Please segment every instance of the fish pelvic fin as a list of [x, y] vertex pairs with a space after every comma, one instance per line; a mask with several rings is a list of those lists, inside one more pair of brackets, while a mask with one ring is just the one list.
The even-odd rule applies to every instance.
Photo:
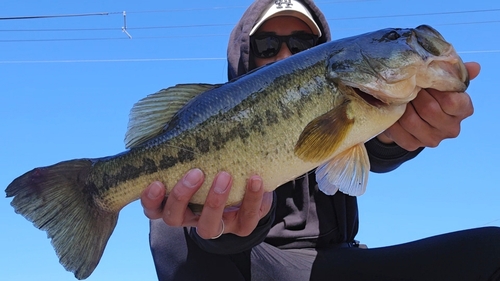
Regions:
[[327, 162], [319, 166], [316, 171], [316, 179], [320, 190], [328, 195], [333, 195], [339, 190], [342, 192], [351, 196], [357, 196], [361, 195], [365, 192], [368, 179], [368, 175], [370, 170], [370, 165], [368, 155], [364, 144], [358, 144], [334, 157]]
[[347, 108], [349, 104], [349, 100], [346, 99], [336, 107], [328, 112], [316, 118], [306, 125], [299, 138], [295, 146], [295, 153], [301, 160], [312, 162], [321, 162], [329, 159], [346, 137], [355, 120], [348, 117]]
[[93, 163], [91, 159], [83, 159], [63, 162], [47, 167], [37, 168], [17, 178], [7, 187], [6, 192], [7, 197], [13, 197], [11, 204], [14, 208], [16, 213], [21, 214], [38, 228], [47, 232], [61, 264], [69, 271], [73, 272], [76, 278], [85, 279], [90, 275], [98, 264], [108, 240], [112, 233], [117, 222], [118, 214], [104, 210], [98, 206], [85, 182]]
[[192, 99], [202, 93], [220, 85], [206, 84], [181, 84], [168, 88], [147, 96], [136, 103], [130, 111], [128, 127], [125, 137], [125, 142], [126, 148], [135, 147], [155, 137], [161, 133], [171, 120], [174, 115]]

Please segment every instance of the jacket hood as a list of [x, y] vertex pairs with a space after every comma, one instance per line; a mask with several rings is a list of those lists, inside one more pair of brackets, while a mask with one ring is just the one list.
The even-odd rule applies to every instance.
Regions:
[[[271, 3], [276, 2], [276, 0], [255, 0], [245, 12], [240, 20], [232, 31], [230, 36], [227, 50], [228, 68], [228, 79], [231, 80], [248, 72], [249, 71], [250, 49], [250, 38], [249, 34], [253, 27], [257, 22], [261, 15], [264, 13]], [[318, 40], [318, 44], [322, 44], [331, 40], [330, 30], [327, 22], [323, 14], [312, 0], [301, 0], [302, 4], [308, 8], [316, 23], [319, 27], [323, 35]]]

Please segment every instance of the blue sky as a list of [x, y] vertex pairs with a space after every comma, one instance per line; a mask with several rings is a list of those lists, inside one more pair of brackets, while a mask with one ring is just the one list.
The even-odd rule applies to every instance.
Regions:
[[[1, 137], [0, 186], [6, 187], [14, 178], [35, 167], [48, 165], [67, 159], [112, 155], [124, 150], [123, 140], [128, 120], [128, 113], [133, 104], [144, 96], [174, 84], [194, 82], [219, 83], [227, 81], [225, 54], [228, 35], [251, 1], [113, 1], [107, 0], [87, 2], [36, 0], [3, 2], [0, 17], [108, 13], [104, 15], [18, 20], [0, 20], [0, 127]], [[500, 226], [500, 190], [498, 182], [500, 148], [497, 144], [500, 115], [500, 93], [498, 89], [500, 57], [500, 4], [494, 0], [473, 1], [419, 1], [418, 5], [394, 0], [354, 1], [318, 1], [317, 5], [324, 11], [336, 39], [388, 27], [415, 27], [421, 24], [428, 24], [436, 28], [454, 45], [464, 61], [478, 61], [482, 66], [482, 73], [472, 82], [468, 91], [474, 102], [475, 114], [463, 122], [461, 135], [455, 139], [443, 141], [438, 148], [426, 149], [415, 159], [388, 174], [371, 174], [366, 194], [359, 198], [360, 214], [360, 228], [358, 239], [372, 247], [397, 244], [447, 232], [483, 226]], [[75, 280], [72, 273], [66, 272], [59, 263], [46, 234], [14, 212], [9, 199], [0, 199], [0, 273], [3, 280]], [[148, 244], [148, 222], [139, 203], [135, 202], [124, 209], [99, 265], [88, 280], [155, 280], [156, 276]], [[126, 11], [126, 27], [132, 39], [120, 30], [124, 24], [122, 11]]]

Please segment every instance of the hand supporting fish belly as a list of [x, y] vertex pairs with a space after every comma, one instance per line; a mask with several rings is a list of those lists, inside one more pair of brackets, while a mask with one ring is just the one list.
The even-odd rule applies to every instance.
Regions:
[[[116, 224], [119, 211], [127, 204], [139, 198], [142, 190], [151, 182], [158, 180], [164, 182], [169, 189], [190, 169], [196, 167], [204, 171], [208, 184], [221, 169], [233, 175], [233, 186], [228, 200], [228, 204], [236, 204], [242, 200], [245, 188], [245, 181], [251, 174], [259, 174], [263, 179], [265, 191], [270, 191], [316, 167], [318, 185], [323, 192], [330, 195], [338, 191], [357, 196], [364, 192], [370, 167], [364, 143], [389, 127], [403, 114], [407, 103], [414, 99], [420, 88], [432, 88], [442, 91], [465, 91], [469, 82], [467, 71], [453, 47], [435, 30], [428, 26], [420, 26], [413, 29], [387, 29], [326, 43], [259, 69], [225, 84], [184, 84], [162, 90], [139, 101], [132, 109], [126, 140], [128, 150], [114, 156], [92, 159], [70, 160], [46, 167], [36, 168], [15, 179], [6, 189], [7, 197], [13, 197], [11, 205], [38, 228], [47, 231], [62, 265], [79, 279], [86, 279], [98, 264], [108, 240]], [[203, 204], [210, 186], [206, 183], [192, 198], [192, 204]]]

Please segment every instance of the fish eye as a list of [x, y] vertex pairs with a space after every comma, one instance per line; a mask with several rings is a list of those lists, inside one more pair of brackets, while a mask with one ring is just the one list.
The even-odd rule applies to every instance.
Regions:
[[401, 37], [399, 33], [395, 31], [390, 31], [392, 32], [387, 33], [384, 37], [388, 39], [389, 40], [393, 41], [399, 39]]

